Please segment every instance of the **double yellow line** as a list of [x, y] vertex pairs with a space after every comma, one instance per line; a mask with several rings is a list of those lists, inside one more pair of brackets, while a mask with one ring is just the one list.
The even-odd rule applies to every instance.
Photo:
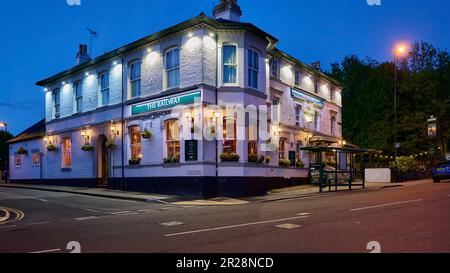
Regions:
[[[25, 215], [22, 211], [15, 209], [4, 207], [0, 207], [0, 211], [4, 212], [5, 216], [1, 217], [0, 220], [0, 225], [7, 224], [5, 223], [10, 223], [22, 220], [23, 219]], [[13, 215], [14, 217], [11, 216]]]

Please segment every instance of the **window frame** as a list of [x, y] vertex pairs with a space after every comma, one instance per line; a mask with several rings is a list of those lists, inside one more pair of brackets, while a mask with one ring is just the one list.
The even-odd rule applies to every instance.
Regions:
[[[33, 152], [32, 155], [32, 166], [34, 167], [41, 166], [41, 153], [39, 152]], [[35, 160], [35, 159], [37, 158], [38, 159], [37, 164]]]
[[286, 147], [287, 139], [282, 137], [279, 139], [278, 154], [279, 160], [284, 159], [286, 159]]
[[314, 92], [315, 94], [319, 94], [320, 88], [320, 79], [316, 78], [314, 80]]
[[[223, 143], [222, 152], [225, 153], [237, 153], [237, 120], [235, 116], [231, 116], [227, 117], [223, 117]], [[234, 128], [233, 129], [234, 133], [232, 137], [229, 137], [229, 132], [227, 129], [227, 121], [232, 119]], [[230, 149], [229, 151], [227, 150]]]
[[14, 167], [17, 168], [22, 168], [22, 155], [18, 154], [15, 154], [14, 157]]
[[313, 124], [314, 126], [314, 130], [317, 132], [321, 131], [320, 130], [320, 112], [316, 110], [314, 116]]
[[[181, 153], [181, 134], [179, 126], [178, 119], [169, 119], [164, 122], [165, 130], [165, 137], [166, 157], [173, 157], [177, 155], [177, 153], [180, 157]], [[175, 127], [177, 123], [178, 125], [178, 138], [170, 138], [169, 140], [169, 134], [173, 137], [175, 136], [173, 132], [172, 132], [170, 128], [173, 122]]]
[[[248, 86], [251, 88], [259, 90], [259, 83], [260, 63], [260, 53], [257, 49], [250, 48], [248, 51]], [[256, 86], [254, 86], [252, 80], [255, 80], [256, 78], [255, 82]], [[254, 64], [256, 64], [257, 65], [255, 67]], [[254, 73], [256, 74], [254, 76], [253, 72]], [[256, 63], [255, 62], [256, 59]]]
[[[62, 154], [61, 167], [64, 169], [68, 169], [72, 168], [73, 164], [72, 151], [72, 141], [70, 137], [63, 137], [62, 140]], [[66, 141], [68, 141], [69, 146], [65, 145], [67, 144]], [[66, 161], [68, 158], [69, 162]]]
[[61, 99], [60, 94], [61, 96], [61, 89], [59, 88], [57, 88], [52, 91], [53, 103], [54, 119], [58, 119], [61, 118]]
[[[141, 87], [142, 67], [142, 63], [140, 60], [136, 60], [132, 62], [131, 62], [129, 66], [130, 66], [130, 94], [131, 98], [136, 98], [140, 97], [142, 93], [141, 91]], [[139, 65], [139, 73], [138, 77], [134, 78], [133, 77], [134, 73], [133, 72], [133, 68], [137, 65]], [[136, 94], [136, 87], [135, 85], [139, 86], [138, 87], [138, 94]]]
[[330, 101], [335, 102], [336, 100], [336, 88], [333, 86], [331, 86], [330, 89]]
[[[74, 105], [75, 103], [74, 112], [75, 114], [80, 113], [83, 111], [83, 102], [82, 104], [83, 96], [83, 90], [81, 81], [77, 81], [73, 84], [74, 96]], [[78, 94], [77, 90], [80, 90], [80, 94]]]
[[[234, 86], [238, 84], [239, 83], [238, 74], [238, 62], [239, 64], [238, 55], [238, 45], [236, 44], [228, 43], [224, 43], [222, 46], [222, 83], [223, 85]], [[227, 47], [233, 47], [235, 50], [235, 63], [225, 63], [225, 52], [224, 48], [226, 48]], [[235, 73], [234, 77], [235, 81], [233, 82], [226, 82], [225, 79], [225, 69], [226, 65], [228, 67], [234, 67], [235, 69]]]
[[[100, 99], [100, 105], [103, 106], [108, 106], [110, 103], [110, 74], [108, 70], [100, 73], [98, 78], [99, 80], [99, 85]], [[107, 86], [103, 86], [103, 77], [105, 77], [108, 79], [105, 81], [106, 85]], [[107, 94], [107, 100], [105, 104], [105, 101], [105, 94]]]
[[[142, 159], [142, 142], [141, 127], [138, 125], [132, 125], [128, 127], [129, 135], [130, 158], [132, 160], [138, 159]], [[138, 137], [135, 142], [134, 138], [135, 134]]]
[[301, 115], [303, 108], [303, 106], [299, 104], [298, 103], [295, 107], [295, 117], [296, 125], [297, 127], [301, 127], [302, 126], [302, 122]]
[[[171, 89], [178, 88], [180, 85], [180, 75], [181, 57], [180, 55], [181, 51], [179, 47], [171, 47], [166, 50], [164, 54], [164, 61], [165, 79], [166, 89]], [[168, 57], [167, 57], [170, 52], [174, 52], [175, 51], [179, 52], [178, 53], [178, 65], [174, 66], [175, 67], [168, 68], [167, 61], [168, 63]], [[170, 81], [170, 77], [169, 76], [170, 72], [174, 72], [172, 71], [176, 71], [177, 79], [177, 81], [175, 85], [171, 86], [169, 85]]]
[[276, 58], [271, 58], [270, 63], [270, 75], [271, 77], [276, 79], [280, 79], [280, 61]]
[[337, 130], [336, 132], [337, 126], [337, 120], [336, 116], [332, 115], [334, 116], [331, 116], [330, 120], [331, 124], [330, 131], [332, 136], [336, 136]]
[[294, 75], [294, 86], [299, 87], [301, 86], [302, 82], [301, 77], [302, 79], [301, 75], [302, 77], [302, 73], [299, 69], [295, 70]]

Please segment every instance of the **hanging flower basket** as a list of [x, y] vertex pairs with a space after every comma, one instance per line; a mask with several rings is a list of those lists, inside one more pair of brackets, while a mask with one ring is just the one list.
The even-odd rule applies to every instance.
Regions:
[[118, 147], [117, 146], [114, 142], [115, 141], [107, 141], [105, 144], [105, 148], [109, 150], [114, 150]]
[[47, 146], [47, 151], [50, 152], [56, 152], [57, 151], [57, 147], [55, 145], [51, 144]]
[[82, 150], [86, 152], [90, 152], [94, 150], [94, 147], [92, 145], [86, 144], [82, 147]]
[[28, 154], [28, 152], [24, 147], [20, 147], [17, 151], [17, 154], [20, 155], [24, 155]]
[[142, 138], [147, 139], [151, 139], [153, 135], [151, 131], [149, 129], [145, 129], [141, 134]]

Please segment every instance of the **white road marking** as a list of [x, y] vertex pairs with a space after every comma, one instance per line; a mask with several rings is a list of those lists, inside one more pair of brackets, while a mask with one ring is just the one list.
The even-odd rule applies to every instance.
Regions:
[[40, 222], [27, 224], [30, 226], [43, 225], [52, 223], [50, 221], [46, 221], [44, 222]]
[[61, 249], [49, 249], [51, 250], [46, 250], [33, 252], [29, 252], [32, 254], [36, 254], [49, 253], [61, 251]]
[[277, 228], [284, 229], [289, 229], [287, 230], [295, 229], [301, 227], [300, 225], [291, 224], [287, 223], [288, 224], [284, 224], [276, 226]]
[[235, 225], [213, 228], [198, 230], [183, 232], [165, 235], [166, 237], [170, 237], [184, 235], [198, 233], [213, 231], [230, 229], [249, 226], [267, 224], [271, 223], [282, 222], [301, 219], [308, 218], [307, 216], [300, 216], [296, 217], [286, 218], [266, 221], [254, 222]]
[[9, 219], [10, 218], [10, 214], [8, 210], [2, 209], [0, 209], [1, 212], [2, 210], [5, 214], [5, 216], [1, 218], [0, 217], [0, 222], [3, 222]]
[[50, 203], [50, 201], [43, 199], [36, 199], [42, 202], [49, 203]]
[[0, 229], [4, 229], [13, 228], [17, 227], [17, 225], [10, 225], [8, 226], [0, 226]]
[[99, 213], [101, 213], [101, 211], [90, 209], [82, 209], [85, 211]]
[[117, 215], [124, 214], [133, 213], [130, 211], [123, 211], [119, 212], [112, 212], [109, 214], [113, 215]]
[[168, 204], [170, 203], [157, 199], [147, 199], [146, 202], [158, 202], [164, 204]]
[[73, 219], [77, 221], [81, 221], [90, 220], [97, 219], [100, 217], [94, 216], [90, 216], [88, 217], [75, 218]]
[[182, 225], [185, 223], [175, 221], [171, 222], [161, 223], [160, 225], [168, 227], [176, 226], [181, 225]]
[[297, 214], [299, 216], [306, 216], [311, 214], [309, 213], [306, 212]]
[[417, 200], [412, 200], [399, 202], [384, 204], [372, 206], [365, 207], [352, 209], [349, 211], [357, 211], [369, 209], [385, 207], [390, 206], [402, 204], [405, 204], [410, 203], [424, 201], [421, 199], [415, 199]]
[[145, 212], [143, 213], [151, 212], [155, 212], [155, 209], [146, 209], [142, 210], [139, 210], [139, 212]]
[[318, 195], [302, 197], [296, 197], [284, 199], [279, 200], [275, 200], [275, 202], [285, 202], [298, 200], [303, 199], [301, 200], [306, 199], [310, 199], [314, 198], [330, 196], [330, 194], [324, 194], [322, 195]]
[[131, 212], [129, 213], [116, 214], [113, 216], [123, 216], [136, 215], [139, 213], [135, 212]]

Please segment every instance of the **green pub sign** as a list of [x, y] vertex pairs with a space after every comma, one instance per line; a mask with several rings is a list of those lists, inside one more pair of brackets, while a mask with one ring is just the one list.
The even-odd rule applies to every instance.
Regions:
[[193, 104], [197, 99], [201, 100], [201, 92], [197, 92], [184, 95], [161, 99], [137, 105], [132, 106], [132, 115], [137, 115], [149, 112], [167, 109], [180, 105]]

